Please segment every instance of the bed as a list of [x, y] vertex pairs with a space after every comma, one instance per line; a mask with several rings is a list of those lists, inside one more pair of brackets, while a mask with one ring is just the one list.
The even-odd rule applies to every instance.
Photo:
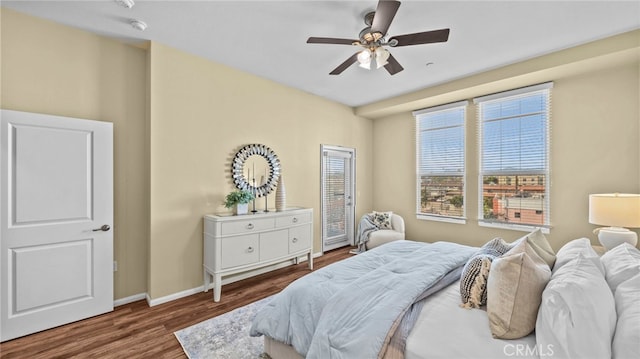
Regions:
[[[528, 333], [513, 339], [496, 338], [496, 311], [513, 310], [506, 315], [517, 318], [521, 299], [533, 296], [519, 285], [508, 284], [508, 288], [520, 287], [520, 300], [515, 296], [516, 305], [509, 306], [499, 301], [511, 296], [502, 289], [493, 289], [493, 301], [474, 309], [461, 308], [461, 290], [460, 279], [468, 265], [483, 249], [442, 242], [432, 244], [404, 241], [388, 243], [368, 252], [328, 266], [296, 281], [275, 297], [254, 319], [250, 335], [264, 335], [265, 353], [274, 359], [329, 358], [404, 358], [409, 359], [454, 358], [633, 358], [640, 357], [640, 307], [637, 299], [640, 295], [640, 250], [629, 245], [618, 246], [601, 257], [593, 250], [587, 238], [571, 241], [553, 256], [555, 265], [548, 266], [540, 257], [538, 265], [547, 268], [546, 281], [537, 296], [533, 324], [537, 330], [524, 329]], [[502, 258], [515, 258], [511, 253], [516, 245], [534, 237], [541, 238], [539, 233], [534, 236], [530, 234], [508, 245], [492, 266], [497, 274], [501, 265], [514, 272], [513, 262]], [[422, 251], [424, 263], [408, 254]], [[493, 278], [486, 286], [489, 293], [499, 280]], [[392, 278], [387, 280], [377, 274], [379, 267]], [[418, 267], [417, 276], [404, 269]], [[520, 277], [536, 277], [522, 271]], [[520, 254], [517, 258], [525, 261], [528, 256]], [[376, 309], [376, 302], [380, 302], [382, 310]], [[426, 263], [436, 261], [435, 267]], [[389, 295], [400, 291], [400, 296]], [[398, 283], [406, 279], [411, 283]], [[434, 257], [446, 258], [443, 262]]]

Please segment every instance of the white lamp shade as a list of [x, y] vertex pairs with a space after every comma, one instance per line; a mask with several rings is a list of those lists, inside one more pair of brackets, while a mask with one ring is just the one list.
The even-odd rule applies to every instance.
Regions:
[[366, 49], [357, 54], [357, 61], [359, 62], [359, 66], [368, 69], [372, 68], [371, 67], [371, 52], [367, 49]]
[[389, 63], [387, 61], [390, 55], [389, 51], [381, 47], [379, 47], [375, 50], [377, 69], [378, 69], [384, 66]]
[[640, 227], [640, 194], [631, 194], [611, 193], [609, 194], [593, 194], [589, 195], [589, 222], [593, 224], [615, 227], [624, 227], [635, 228]]

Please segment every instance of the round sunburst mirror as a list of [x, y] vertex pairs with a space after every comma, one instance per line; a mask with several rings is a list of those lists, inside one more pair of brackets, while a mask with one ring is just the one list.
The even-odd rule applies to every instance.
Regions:
[[232, 179], [236, 188], [254, 193], [256, 197], [260, 197], [265, 196], [275, 190], [280, 176], [281, 169], [279, 159], [273, 150], [266, 146], [261, 144], [250, 144], [241, 148], [235, 155], [232, 162]]

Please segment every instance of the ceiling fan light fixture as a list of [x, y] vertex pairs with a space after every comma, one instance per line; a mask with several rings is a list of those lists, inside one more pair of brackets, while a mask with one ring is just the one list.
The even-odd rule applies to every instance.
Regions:
[[378, 69], [388, 64], [388, 59], [390, 55], [389, 51], [387, 50], [382, 47], [378, 47], [375, 51], [376, 67]]
[[362, 68], [370, 69], [370, 68], [372, 57], [371, 51], [369, 49], [365, 49], [358, 53], [357, 58], [358, 63], [359, 61], [359, 66], [364, 67]]
[[383, 38], [383, 34], [379, 32], [375, 31], [371, 31], [371, 27], [367, 27], [360, 31], [359, 37], [362, 42], [369, 43], [374, 43], [382, 39]]

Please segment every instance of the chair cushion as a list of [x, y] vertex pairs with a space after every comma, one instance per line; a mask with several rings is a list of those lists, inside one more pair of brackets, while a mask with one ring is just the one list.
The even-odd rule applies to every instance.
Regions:
[[398, 240], [404, 240], [405, 238], [404, 233], [398, 232], [394, 230], [387, 229], [385, 230], [381, 230], [375, 231], [370, 233], [368, 242], [366, 244], [367, 249], [370, 249], [386, 243]]

